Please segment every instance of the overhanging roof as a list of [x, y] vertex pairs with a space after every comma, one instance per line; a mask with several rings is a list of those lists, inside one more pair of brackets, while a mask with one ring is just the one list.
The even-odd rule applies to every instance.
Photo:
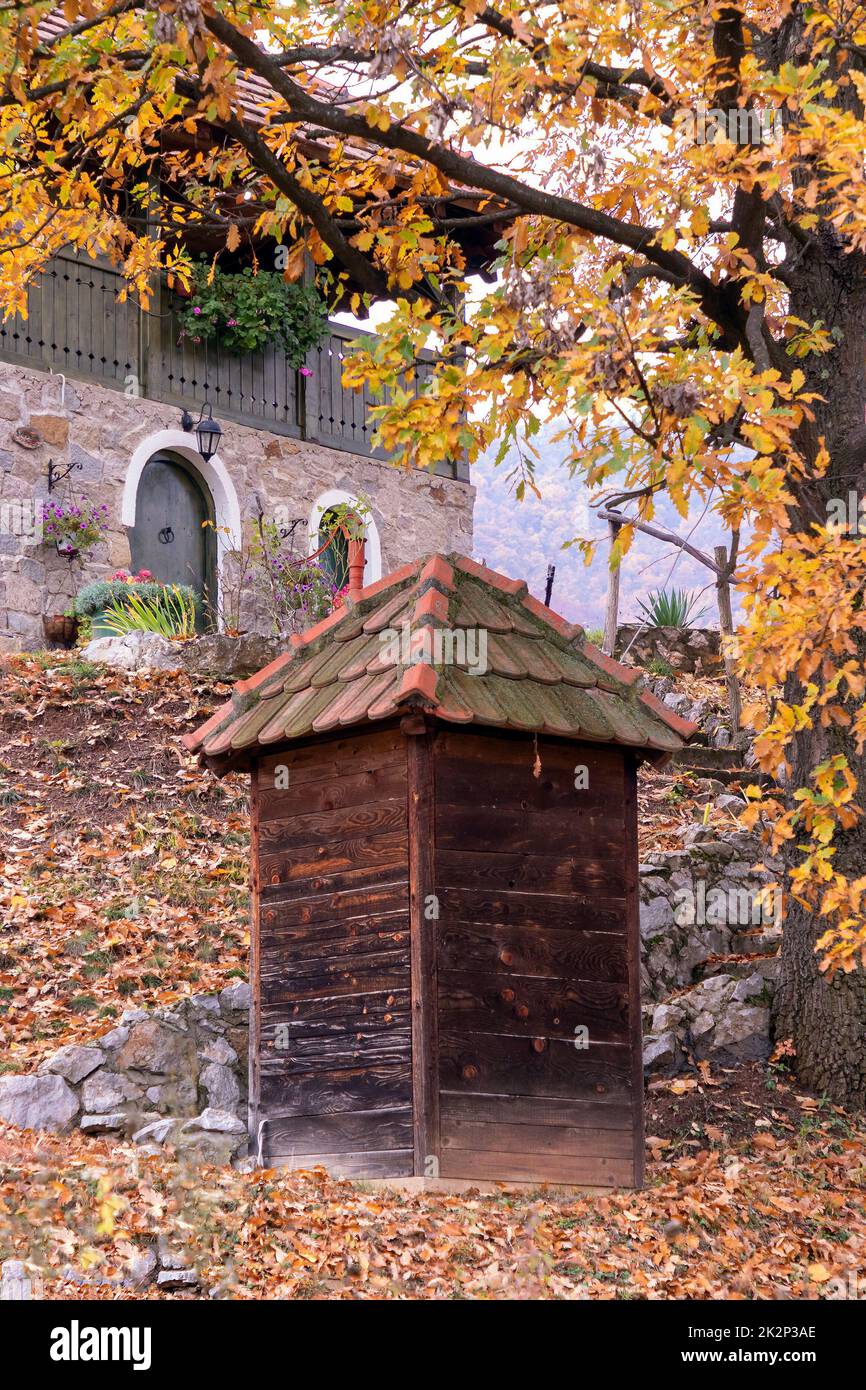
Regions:
[[681, 719], [646, 689], [641, 672], [610, 659], [586, 639], [583, 628], [565, 620], [527, 593], [527, 587], [462, 556], [434, 554], [405, 566], [367, 588], [301, 637], [292, 637], [288, 650], [257, 674], [236, 684], [231, 698], [183, 742], [207, 764], [222, 773], [295, 740], [379, 722], [413, 710], [450, 724], [475, 725], [626, 746], [655, 761], [664, 760], [691, 739], [698, 726]]

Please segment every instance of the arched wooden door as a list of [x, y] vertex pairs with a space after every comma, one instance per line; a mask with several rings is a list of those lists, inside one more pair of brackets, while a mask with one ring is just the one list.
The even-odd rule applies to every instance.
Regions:
[[197, 471], [178, 455], [159, 453], [149, 460], [142, 473], [137, 490], [135, 525], [129, 530], [132, 572], [147, 568], [161, 584], [189, 584], [215, 609], [216, 597], [215, 539], [213, 529], [202, 524], [213, 519], [214, 513], [209, 491]]

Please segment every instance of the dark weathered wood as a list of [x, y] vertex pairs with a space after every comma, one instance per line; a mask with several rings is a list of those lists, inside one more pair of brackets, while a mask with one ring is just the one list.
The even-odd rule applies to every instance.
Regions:
[[478, 1152], [450, 1149], [442, 1153], [441, 1172], [443, 1177], [496, 1181], [543, 1182], [605, 1187], [632, 1186], [632, 1161], [600, 1156], [580, 1157], [560, 1154], [552, 1155], [529, 1152], [522, 1154], [488, 1151]]
[[264, 1114], [325, 1114], [407, 1106], [411, 1104], [411, 1065], [408, 1057], [397, 1063], [359, 1066], [328, 1071], [324, 1070], [287, 1075], [285, 1069], [263, 1074], [261, 1081], [261, 1100]]
[[417, 1176], [438, 1174], [439, 1136], [439, 1116], [436, 937], [438, 908], [433, 899], [435, 891], [434, 851], [434, 767], [431, 735], [425, 733], [407, 738], [411, 944], [412, 1052], [414, 1127], [414, 1169]]
[[250, 1006], [248, 1060], [248, 1128], [254, 1151], [258, 1149], [259, 1126], [261, 1119], [260, 1078], [262, 996], [260, 970], [260, 898], [258, 872], [259, 807], [257, 782], [253, 775], [250, 788], [250, 824], [251, 838], [250, 883], [251, 920], [250, 933]]
[[268, 1149], [271, 1154], [289, 1155], [355, 1153], [410, 1148], [412, 1144], [412, 1121], [411, 1106], [362, 1112], [353, 1111], [327, 1115], [303, 1115], [291, 1117], [276, 1117], [268, 1121]]
[[264, 854], [277, 854], [284, 850], [297, 849], [373, 835], [396, 830], [405, 831], [407, 823], [405, 799], [405, 778], [402, 778], [402, 800], [341, 807], [316, 813], [280, 819], [270, 818], [261, 822], [261, 843]]
[[611, 1041], [625, 1043], [629, 1040], [628, 986], [581, 981], [512, 976], [506, 980], [481, 972], [439, 970], [439, 1026], [446, 1030], [464, 1029], [473, 1032], [511, 1033], [515, 1035], [573, 1038], [579, 1027], [588, 1028], [590, 1041]]
[[260, 850], [260, 869], [263, 877], [272, 878], [275, 873], [279, 873], [281, 882], [292, 882], [319, 877], [328, 877], [365, 867], [383, 867], [390, 864], [404, 862], [408, 855], [407, 836], [405, 830], [369, 835], [360, 835], [352, 839], [320, 843], [318, 847], [307, 845], [296, 849]]
[[287, 1004], [306, 999], [397, 989], [405, 986], [408, 981], [409, 959], [409, 945], [407, 940], [404, 947], [381, 951], [366, 957], [353, 957], [334, 962], [323, 961], [311, 963], [303, 969], [299, 968], [290, 973], [278, 969], [269, 974], [266, 969], [262, 973], [262, 993], [264, 1001], [270, 1005]]
[[294, 933], [273, 932], [269, 927], [262, 931], [262, 960], [264, 973], [271, 978], [275, 974], [307, 973], [316, 967], [315, 962], [324, 961], [335, 964], [344, 960], [349, 960], [409, 945], [409, 921], [407, 913], [396, 913], [384, 918], [375, 917], [354, 923], [348, 928], [337, 923], [326, 929], [319, 924], [301, 929]]
[[292, 1157], [268, 1153], [270, 1166], [299, 1170], [310, 1170], [321, 1167], [325, 1168], [331, 1177], [367, 1179], [404, 1177], [413, 1176], [413, 1150], [388, 1150], [381, 1152], [364, 1152], [352, 1154], [318, 1154]]
[[368, 991], [364, 993], [343, 996], [319, 997], [315, 999], [265, 1005], [262, 1009], [262, 1027], [274, 1031], [281, 1025], [289, 1036], [310, 1037], [392, 1026], [397, 1018], [410, 1016], [411, 1005], [409, 988], [390, 991]]
[[[276, 794], [287, 800], [295, 801], [298, 787], [303, 783], [341, 781], [354, 774], [396, 764], [405, 767], [405, 753], [402, 734], [393, 727], [358, 736], [325, 739], [286, 748], [262, 758], [257, 767], [258, 778], [263, 805], [270, 791], [274, 790], [275, 770], [279, 765], [289, 768], [289, 786]], [[304, 810], [302, 797], [295, 809]]]
[[578, 1051], [572, 1043], [557, 1039], [539, 1039], [536, 1051], [535, 1040], [490, 1034], [451, 1033], [439, 1028], [440, 1076], [443, 1089], [470, 1092], [514, 1094], [527, 1096], [582, 1097], [608, 1103], [621, 1103], [631, 1097], [633, 1071], [629, 1047], [616, 1044], [598, 1044], [585, 1051]]
[[[564, 809], [523, 809], [519, 806], [507, 807], [484, 806], [480, 814], [478, 805], [455, 805], [436, 799], [436, 840], [438, 849], [449, 850], [497, 853], [506, 845], [509, 853], [537, 853], [541, 847], [546, 855], [570, 856], [577, 847], [585, 845], [594, 858], [612, 868], [621, 851], [621, 836], [617, 822], [612, 818], [609, 807], [601, 807], [594, 811], [577, 804]], [[573, 791], [572, 796], [577, 799], [581, 794]]]
[[561, 895], [508, 891], [496, 894], [485, 889], [449, 887], [439, 884], [440, 913], [442, 921], [460, 921], [528, 928], [534, 930], [561, 929], [568, 931], [608, 932], [620, 937], [625, 935], [624, 906], [624, 892], [618, 898], [600, 894], [567, 894]]
[[263, 908], [274, 903], [286, 902], [296, 895], [299, 899], [309, 897], [316, 893], [335, 894], [347, 890], [355, 890], [365, 885], [374, 886], [392, 883], [399, 877], [406, 874], [406, 854], [395, 851], [386, 863], [374, 863], [369, 866], [346, 871], [327, 874], [317, 873], [305, 879], [293, 879], [281, 878], [279, 882], [275, 881], [280, 872], [278, 861], [261, 868]]
[[307, 781], [295, 777], [294, 770], [289, 768], [288, 777], [295, 780], [291, 789], [280, 789], [259, 779], [263, 825], [298, 819], [301, 831], [306, 818], [346, 808], [394, 803], [405, 807], [405, 759], [338, 775], [335, 771], [331, 779]]
[[623, 852], [624, 878], [626, 886], [626, 911], [631, 1022], [632, 1088], [634, 1112], [633, 1132], [634, 1136], [634, 1185], [638, 1188], [643, 1187], [645, 1146], [644, 1123], [644, 1082], [642, 1052], [642, 1030], [640, 985], [641, 947], [639, 916], [637, 767], [635, 758], [625, 757], [624, 762], [624, 837]]
[[439, 934], [439, 964], [441, 969], [453, 970], [463, 967], [475, 971], [491, 971], [497, 980], [513, 974], [617, 984], [628, 980], [625, 939], [612, 934], [562, 929], [529, 929], [507, 925], [485, 925], [441, 920]]
[[277, 1051], [274, 1047], [275, 1025], [262, 1030], [262, 1074], [271, 1075], [282, 1069], [294, 1076], [307, 1072], [334, 1071], [361, 1065], [379, 1066], [399, 1062], [411, 1052], [411, 1020], [407, 1012], [396, 1017], [392, 1027], [375, 1028], [331, 1035], [292, 1038], [287, 1048]]
[[437, 879], [443, 887], [482, 887], [494, 892], [517, 891], [566, 895], [598, 889], [603, 891], [621, 880], [621, 852], [615, 863], [611, 858], [603, 859], [597, 851], [591, 858], [587, 849], [587, 855], [559, 856], [536, 853], [479, 853], [445, 850], [437, 854]]
[[264, 882], [261, 887], [263, 906], [263, 921], [285, 927], [302, 924], [361, 917], [365, 915], [365, 905], [369, 903], [369, 914], [384, 913], [406, 907], [408, 903], [408, 866], [404, 863], [392, 868], [365, 870], [357, 874], [350, 885], [334, 889], [324, 883], [305, 892], [303, 886]]
[[469, 1120], [442, 1119], [441, 1140], [443, 1151], [458, 1149], [478, 1152], [493, 1151], [503, 1153], [565, 1155], [584, 1158], [601, 1157], [629, 1160], [633, 1159], [633, 1139], [629, 1130], [610, 1130], [578, 1126], [569, 1127], [539, 1124], [514, 1124]]
[[632, 1108], [630, 1102], [606, 1103], [590, 1099], [454, 1092], [443, 1089], [440, 1095], [441, 1124], [466, 1120], [510, 1125], [539, 1125], [569, 1128], [615, 1130], [632, 1134]]

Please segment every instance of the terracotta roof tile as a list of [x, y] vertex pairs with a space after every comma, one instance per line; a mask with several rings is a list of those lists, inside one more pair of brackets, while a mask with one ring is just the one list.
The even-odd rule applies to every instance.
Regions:
[[[673, 752], [696, 731], [642, 687], [640, 672], [610, 659], [586, 640], [582, 630], [526, 594], [525, 586], [460, 555], [431, 555], [380, 580], [314, 628], [263, 671], [236, 686], [233, 698], [183, 743], [224, 770], [239, 757], [318, 732], [386, 719], [416, 704], [443, 722], [468, 723], [626, 745], [648, 754]], [[389, 627], [398, 634], [398, 645], [388, 647], [383, 637]]]

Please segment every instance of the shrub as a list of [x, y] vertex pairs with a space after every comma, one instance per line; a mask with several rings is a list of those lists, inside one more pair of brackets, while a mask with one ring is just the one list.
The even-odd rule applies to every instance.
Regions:
[[671, 590], [650, 591], [647, 601], [641, 601], [638, 606], [641, 617], [649, 626], [658, 627], [684, 628], [695, 624], [706, 611], [705, 607], [695, 611], [699, 596], [688, 591], [673, 589]]
[[105, 609], [104, 625], [119, 636], [134, 631], [155, 633], [170, 639], [187, 639], [195, 636], [196, 612], [196, 595], [189, 586], [175, 585], [159, 586], [155, 596], [144, 596], [141, 591], [148, 585], [127, 585], [125, 594], [114, 599]]
[[[129, 580], [113, 577], [109, 580], [91, 582], [80, 589], [75, 599], [74, 606], [75, 613], [80, 617], [91, 617], [107, 609], [116, 601], [126, 600], [132, 592], [149, 601], [157, 600], [164, 592], [165, 586], [153, 580], [141, 581], [135, 579]], [[190, 586], [174, 586], [181, 589], [195, 601], [196, 593]]]

